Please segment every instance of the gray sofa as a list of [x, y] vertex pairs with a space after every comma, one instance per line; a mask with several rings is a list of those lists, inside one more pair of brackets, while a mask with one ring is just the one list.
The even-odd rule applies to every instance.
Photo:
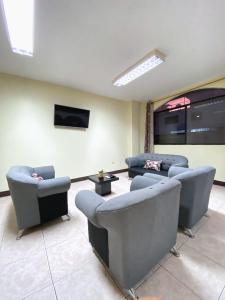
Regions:
[[[10, 168], [6, 176], [11, 196], [15, 209], [18, 227], [19, 229], [17, 239], [21, 238], [22, 234], [25, 229], [48, 221], [64, 215], [68, 215], [67, 192], [69, 190], [71, 181], [69, 177], [55, 178], [54, 166], [49, 166], [34, 168], [26, 166], [15, 166]], [[44, 180], [39, 181], [31, 176], [33, 172], [43, 177]]]
[[[170, 167], [168, 174], [168, 180], [175, 179], [180, 181], [182, 185], [181, 192], [180, 200], [179, 219], [179, 227], [184, 228], [186, 234], [191, 237], [194, 237], [191, 230], [196, 223], [207, 213], [210, 194], [212, 187], [216, 169], [210, 166], [205, 166], [203, 167], [199, 167], [195, 169], [192, 169], [180, 167]], [[138, 176], [133, 180], [131, 188], [133, 190], [141, 189], [148, 186], [151, 186], [161, 181], [165, 181], [165, 177], [160, 175], [145, 173], [144, 176]]]
[[[186, 157], [179, 155], [162, 154], [148, 153], [144, 153], [139, 155], [125, 159], [126, 164], [128, 165], [128, 172], [129, 178], [133, 178], [138, 175], [142, 175], [147, 172], [149, 173], [158, 174], [165, 176], [168, 176], [168, 171], [171, 166], [189, 167], [188, 166], [188, 160]], [[162, 161], [161, 167], [160, 171], [151, 170], [144, 168], [144, 167], [146, 160], [149, 160]]]
[[79, 192], [75, 199], [76, 206], [87, 216], [88, 220], [89, 240], [98, 255], [108, 268], [110, 272], [122, 288], [126, 290], [130, 290], [147, 275], [152, 268], [173, 248], [176, 242], [178, 219], [179, 201], [181, 184], [176, 179], [172, 180], [165, 179], [151, 187], [127, 193], [106, 201], [96, 193], [86, 190]]

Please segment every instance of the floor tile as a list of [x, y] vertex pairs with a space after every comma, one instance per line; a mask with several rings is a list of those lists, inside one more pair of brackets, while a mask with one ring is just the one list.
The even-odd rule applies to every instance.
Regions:
[[207, 256], [219, 264], [223, 265], [225, 268], [225, 215], [222, 215], [216, 212], [213, 216], [209, 218], [208, 222], [202, 227], [200, 229], [196, 235], [194, 239], [188, 239], [187, 245], [195, 249], [201, 253]]
[[178, 230], [177, 235], [176, 249], [178, 249], [185, 243], [189, 240], [189, 237], [186, 235], [180, 230]]
[[225, 300], [225, 286], [220, 296], [219, 300]]
[[5, 224], [5, 223], [8, 219], [9, 214], [10, 214], [13, 209], [11, 197], [2, 197], [4, 198], [0, 198], [0, 224]]
[[1, 249], [2, 242], [4, 230], [4, 225], [2, 224], [0, 224], [0, 251]]
[[45, 287], [51, 284], [51, 279], [47, 259], [45, 252], [41, 252], [31, 256], [27, 257], [26, 259], [18, 260], [17, 262], [9, 264], [5, 266], [1, 267], [0, 278], [0, 283], [1, 299], [8, 300], [14, 300], [21, 299], [28, 295]]
[[25, 258], [34, 253], [44, 248], [44, 243], [42, 233], [39, 227], [27, 230], [25, 235], [19, 240], [16, 240], [17, 227], [15, 223], [10, 223], [5, 226], [3, 239], [2, 240], [2, 245], [0, 251], [0, 266], [2, 266], [9, 263], [14, 262], [19, 259]]
[[176, 258], [172, 256], [167, 260], [163, 266], [165, 268], [176, 278], [192, 290], [203, 299], [208, 299], [212, 300], [218, 298], [224, 286], [225, 282], [225, 269], [195, 250], [185, 245], [180, 250], [181, 256], [180, 258]]
[[85, 264], [89, 264], [91, 260], [95, 260], [97, 259], [93, 253], [91, 245], [83, 235], [82, 233], [76, 235], [73, 240], [66, 241], [62, 243], [47, 248], [47, 253], [51, 271], [52, 276], [54, 282], [72, 273], [73, 271], [78, 270], [84, 266]]
[[225, 203], [225, 199], [223, 195], [223, 197], [221, 196], [217, 197], [213, 195], [210, 198], [208, 207], [209, 209], [209, 213], [210, 215], [215, 212], [218, 211], [219, 211], [220, 207], [224, 205]]
[[77, 299], [94, 300], [120, 300], [125, 299], [121, 293], [110, 278], [106, 276], [105, 271], [101, 264], [97, 260], [91, 262], [93, 263], [85, 264], [83, 267], [62, 280], [56, 282], [55, 286], [58, 300], [73, 300]]
[[177, 280], [170, 274], [164, 269], [162, 267], [159, 269], [147, 280], [137, 289], [136, 290], [137, 295], [140, 297], [146, 296], [150, 296], [161, 297], [161, 299], [170, 300], [199, 300], [201, 299], [190, 290]]
[[43, 234], [46, 247], [49, 247], [67, 240], [72, 239], [80, 232], [82, 218], [77, 215], [76, 217], [71, 216], [71, 220], [69, 221], [64, 221], [61, 219], [57, 219], [51, 222], [46, 223], [43, 227]]
[[53, 285], [52, 285], [50, 286], [49, 286], [39, 291], [34, 293], [29, 296], [24, 298], [23, 300], [55, 300], [57, 299], [55, 293]]

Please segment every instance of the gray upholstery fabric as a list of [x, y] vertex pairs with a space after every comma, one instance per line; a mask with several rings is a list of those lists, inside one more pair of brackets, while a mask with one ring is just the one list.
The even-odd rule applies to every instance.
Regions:
[[[208, 206], [210, 194], [212, 187], [216, 169], [210, 166], [199, 167], [195, 169], [191, 169], [173, 166], [169, 170], [169, 177], [180, 181], [182, 185], [181, 192], [180, 200], [179, 223], [180, 227], [192, 228], [201, 218], [208, 210]], [[153, 185], [153, 180], [157, 179], [155, 175], [147, 173], [142, 177], [149, 178], [149, 186]], [[135, 185], [135, 189], [138, 189], [138, 181]], [[159, 176], [158, 181], [163, 180]]]
[[[144, 177], [147, 177], [149, 179], [153, 179], [157, 181], [157, 183], [160, 179], [161, 180], [165, 179], [165, 176], [160, 175], [156, 174], [146, 173], [145, 172]], [[186, 168], [185, 168], [183, 169], [188, 169]], [[167, 176], [166, 177], [167, 179]]]
[[[173, 166], [171, 166], [168, 172], [168, 177], [173, 177], [177, 175], [185, 172], [189, 172], [193, 170], [194, 169], [188, 168]], [[146, 175], [147, 177], [147, 174]]]
[[38, 197], [43, 197], [55, 194], [66, 192], [68, 191], [70, 187], [71, 181], [69, 177], [61, 177], [59, 178], [48, 179], [41, 181], [39, 181], [38, 184], [38, 188], [37, 193]]
[[53, 166], [42, 166], [44, 167], [39, 167], [33, 168], [33, 172], [38, 174], [40, 176], [44, 178], [42, 179], [50, 179], [55, 178], [55, 171]]
[[158, 176], [162, 178], [160, 180], [164, 179], [164, 181], [169, 180], [168, 178], [163, 176], [157, 175], [156, 180], [154, 177], [150, 178], [151, 177], [142, 176], [138, 175], [133, 179], [131, 183], [130, 190], [132, 191], [145, 188], [153, 185], [159, 182]]
[[185, 171], [174, 176], [172, 178], [180, 181], [182, 185], [180, 200], [179, 222], [179, 226], [182, 227], [192, 228], [201, 218], [207, 212], [210, 194], [212, 187], [215, 174], [216, 171], [215, 168], [209, 166], [200, 167], [195, 169], [188, 172]]
[[[108, 233], [109, 261], [109, 267], [110, 271], [123, 288], [128, 289], [133, 287], [149, 273], [149, 272], [176, 243], [177, 228], [178, 222], [179, 199], [181, 184], [176, 180], [165, 180], [167, 181], [158, 183], [153, 186], [128, 193], [103, 202], [95, 199], [91, 192], [82, 195], [82, 201], [79, 193], [76, 198], [75, 203], [90, 220], [95, 222], [98, 226], [106, 229]], [[88, 206], [92, 203], [92, 199], [94, 199], [90, 214]], [[84, 200], [86, 195], [90, 200]], [[92, 215], [95, 211], [95, 216]]]
[[[54, 170], [52, 166], [43, 167], [37, 168], [33, 168], [26, 166], [12, 166], [6, 175], [11, 196], [15, 209], [16, 214], [17, 222], [19, 229], [25, 229], [32, 226], [40, 224], [40, 216], [38, 200], [40, 184], [43, 195], [47, 188], [48, 187], [44, 188], [46, 185], [43, 180], [42, 184], [38, 181], [32, 177], [31, 178], [32, 173], [37, 173], [45, 178], [48, 178], [54, 176]], [[69, 185], [67, 181], [65, 191], [69, 189], [70, 183]], [[51, 188], [52, 193], [56, 193], [55, 192], [54, 188]], [[58, 187], [54, 187], [59, 191]], [[49, 179], [52, 181], [56, 179]]]
[[99, 225], [96, 219], [96, 210], [98, 207], [100, 205], [104, 203], [104, 199], [97, 194], [92, 192], [92, 191], [87, 190], [83, 190], [83, 191], [78, 192], [76, 196], [76, 206], [86, 215], [90, 222], [92, 222], [95, 226], [99, 227]]
[[129, 168], [137, 166], [138, 167], [144, 167], [146, 160], [155, 160], [162, 161], [162, 165], [161, 166], [163, 170], [167, 170], [173, 165], [177, 166], [188, 167], [188, 161], [186, 157], [179, 155], [162, 154], [148, 153], [144, 153], [134, 157], [126, 158], [125, 161]]

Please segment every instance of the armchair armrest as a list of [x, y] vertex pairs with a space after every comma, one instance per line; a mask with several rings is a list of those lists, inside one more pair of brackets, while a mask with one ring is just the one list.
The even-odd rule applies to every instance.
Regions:
[[76, 195], [75, 202], [76, 205], [92, 223], [98, 227], [100, 227], [96, 218], [96, 210], [99, 206], [105, 202], [102, 197], [101, 197], [97, 194], [91, 191], [87, 190], [82, 190], [84, 191], [81, 191]]
[[34, 172], [38, 174], [40, 176], [44, 178], [42, 179], [51, 179], [55, 177], [55, 171], [53, 166], [45, 166], [41, 167], [38, 167], [34, 168]]
[[173, 177], [179, 174], [186, 172], [192, 171], [192, 169], [184, 167], [181, 167], [173, 165], [173, 166], [170, 167], [168, 173], [168, 177]]
[[38, 189], [37, 194], [38, 192], [38, 197], [43, 197], [55, 194], [67, 192], [68, 191], [70, 187], [71, 181], [69, 177], [61, 177], [59, 178], [49, 179], [41, 181], [39, 181], [38, 185]]
[[159, 182], [159, 180], [153, 178], [137, 175], [139, 176], [135, 176], [131, 183], [130, 190], [131, 191], [132, 191], [145, 188], [154, 185], [154, 184]]
[[134, 157], [129, 157], [131, 158], [126, 158], [125, 161], [129, 168], [136, 166], [140, 165], [139, 164], [139, 162], [138, 158]]

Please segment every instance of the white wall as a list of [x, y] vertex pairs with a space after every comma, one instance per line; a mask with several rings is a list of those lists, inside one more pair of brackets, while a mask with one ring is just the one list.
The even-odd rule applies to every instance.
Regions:
[[[0, 191], [8, 189], [5, 175], [10, 166], [19, 165], [39, 166], [51, 164], [55, 166], [57, 176], [62, 176], [67, 175], [72, 178], [79, 177], [95, 173], [101, 169], [108, 171], [126, 168], [124, 159], [132, 154], [132, 132], [131, 103], [112, 99], [82, 92], [72, 89], [36, 81], [0, 74], [0, 161]], [[90, 117], [89, 128], [85, 130], [81, 129], [59, 128], [54, 127], [53, 123], [54, 111], [54, 104], [59, 104], [81, 108], [90, 109]]]

